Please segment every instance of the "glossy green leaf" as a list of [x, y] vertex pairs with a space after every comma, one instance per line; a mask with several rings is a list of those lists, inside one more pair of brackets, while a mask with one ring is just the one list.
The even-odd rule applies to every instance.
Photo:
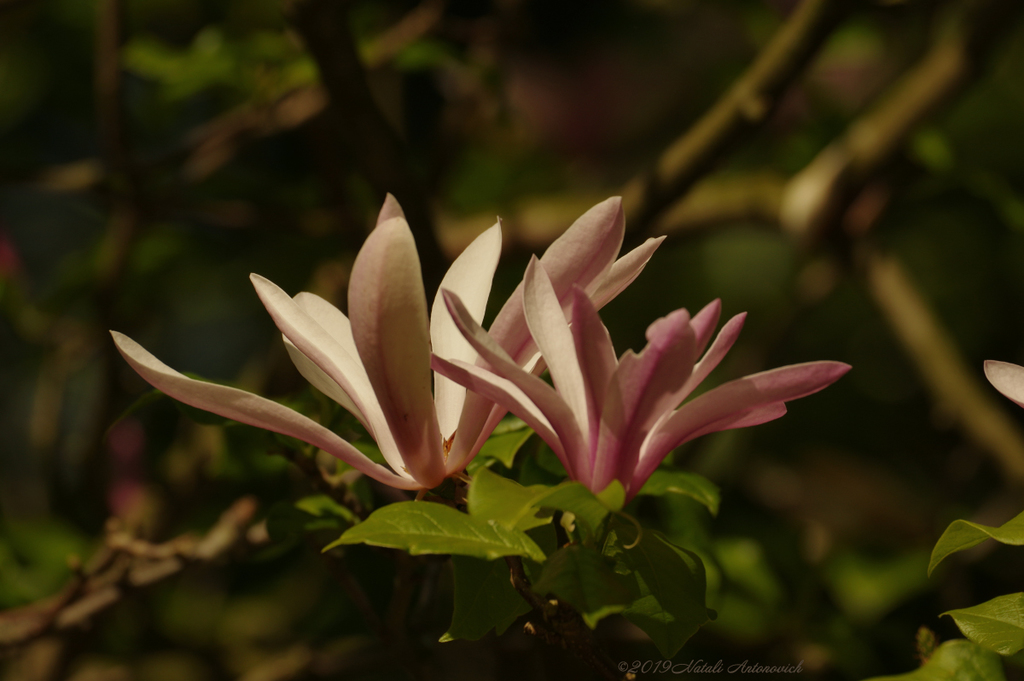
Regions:
[[1019, 546], [1024, 544], [1024, 511], [1001, 526], [993, 527], [982, 525], [964, 520], [956, 520], [948, 526], [937, 542], [932, 552], [928, 570], [929, 575], [944, 558], [953, 553], [974, 547], [986, 539], [991, 538], [1004, 544]]
[[294, 503], [296, 508], [318, 518], [331, 517], [340, 518], [351, 524], [359, 523], [359, 518], [347, 507], [339, 503], [326, 494], [306, 496]]
[[535, 501], [549, 492], [550, 488], [539, 486], [524, 487], [516, 482], [498, 475], [482, 467], [474, 476], [467, 494], [467, 504], [470, 515], [485, 521], [493, 520], [509, 528], [516, 528], [524, 531], [550, 522], [550, 518], [536, 518]]
[[967, 640], [959, 639], [946, 642], [939, 646], [925, 664], [913, 671], [904, 674], [870, 678], [866, 681], [1006, 681], [1001, 658], [997, 655]]
[[594, 549], [578, 544], [571, 544], [553, 553], [544, 565], [540, 578], [533, 586], [533, 590], [543, 596], [554, 595], [573, 606], [581, 615], [588, 626], [593, 629], [602, 618], [624, 610], [633, 600], [630, 590], [623, 584], [623, 579], [614, 572], [607, 559]]
[[452, 556], [454, 574], [454, 608], [452, 622], [448, 630], [439, 640], [444, 642], [456, 639], [477, 640], [493, 628], [499, 636], [520, 616], [532, 609], [510, 583], [509, 568], [504, 560], [487, 561], [465, 556]]
[[511, 469], [516, 455], [533, 433], [519, 418], [511, 417], [503, 420], [482, 447], [478, 453], [467, 465], [467, 472], [473, 476], [477, 471], [496, 462], [500, 463], [505, 467]]
[[460, 512], [448, 506], [437, 503], [408, 501], [390, 504], [376, 511], [361, 523], [346, 531], [339, 539], [327, 546], [324, 551], [339, 545], [361, 543], [405, 550], [413, 555], [428, 554], [449, 554], [464, 555], [492, 560], [499, 557], [511, 555], [525, 556], [541, 562], [546, 557], [533, 540], [522, 531], [507, 528], [494, 521], [488, 522]]
[[1024, 592], [1000, 596], [973, 607], [948, 611], [942, 614], [952, 617], [963, 634], [972, 641], [983, 647], [1003, 655], [1012, 655], [1024, 649]]
[[717, 515], [720, 503], [720, 490], [716, 485], [702, 476], [694, 473], [665, 469], [657, 469], [639, 491], [638, 495], [662, 496], [666, 494], [680, 494], [693, 498], [706, 507], [713, 516]]
[[612, 519], [604, 550], [606, 555], [617, 560], [616, 572], [632, 577], [630, 581], [635, 600], [622, 614], [647, 633], [665, 658], [672, 658], [692, 635], [715, 615], [706, 606], [706, 581], [703, 563], [695, 553], [675, 545], [659, 532], [645, 528], [637, 543], [637, 528], [619, 517]]
[[[565, 482], [549, 490], [534, 502], [535, 506], [550, 508], [573, 513], [578, 524], [582, 524], [584, 537], [589, 538], [596, 537], [601, 524], [611, 511], [620, 509], [624, 494], [620, 495], [614, 489], [601, 492], [613, 503], [619, 502], [618, 507], [609, 508], [600, 497], [595, 495], [589, 489], [579, 482]], [[618, 481], [613, 481], [612, 486], [619, 485]]]

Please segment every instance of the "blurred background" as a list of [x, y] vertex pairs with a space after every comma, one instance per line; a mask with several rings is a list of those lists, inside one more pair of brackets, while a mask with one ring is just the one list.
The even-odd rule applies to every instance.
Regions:
[[[709, 605], [720, 613], [675, 658], [796, 664], [811, 678], [851, 680], [912, 670], [919, 626], [946, 640], [960, 634], [941, 612], [1021, 589], [1024, 552], [986, 545], [953, 557], [930, 580], [925, 573], [932, 544], [955, 517], [999, 525], [1023, 510], [1024, 414], [984, 382], [982, 360], [1024, 361], [1024, 32], [1018, 0], [422, 0], [0, 0], [0, 610], [3, 679], [164, 680], [409, 679], [352, 599], [351, 577], [384, 620], [397, 618], [418, 679], [588, 678], [588, 668], [512, 626], [504, 636], [437, 644], [451, 619], [451, 571], [443, 557], [408, 560], [362, 546], [345, 550], [345, 570], [318, 555], [317, 542], [286, 523], [292, 502], [317, 490], [259, 431], [185, 412], [153, 394], [115, 352], [107, 329], [128, 333], [172, 367], [317, 409], [318, 397], [299, 376], [247, 278], [256, 271], [293, 293], [312, 290], [344, 308], [349, 268], [388, 190], [399, 198], [416, 235], [429, 292], [460, 248], [502, 216], [505, 252], [491, 295], [492, 316], [519, 281], [526, 263], [590, 206], [612, 194], [624, 196], [628, 247], [656, 234], [669, 236], [638, 280], [602, 312], [618, 351], [642, 348], [646, 326], [662, 314], [722, 298], [725, 317], [747, 310], [745, 333], [708, 385], [784, 364], [831, 358], [853, 364], [853, 371], [829, 390], [797, 402], [779, 422], [690, 442], [674, 454], [674, 462], [723, 487], [719, 517], [688, 501], [644, 501], [634, 512], [708, 558]], [[216, 523], [243, 532], [205, 559], [122, 584], [115, 598], [57, 624], [50, 618], [79, 574], [118, 537], [139, 537], [154, 546], [190, 531], [200, 536]], [[611, 616], [596, 632], [613, 660], [658, 659], [655, 647], [621, 618]], [[544, 467], [544, 453], [531, 439], [514, 465]], [[365, 488], [367, 506], [386, 501], [381, 488]]]

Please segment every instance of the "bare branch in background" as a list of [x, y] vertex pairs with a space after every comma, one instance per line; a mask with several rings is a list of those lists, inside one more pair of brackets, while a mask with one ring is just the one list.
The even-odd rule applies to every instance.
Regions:
[[632, 180], [624, 189], [623, 196], [628, 229], [644, 231], [669, 204], [683, 195], [731, 149], [748, 134], [767, 121], [785, 91], [800, 75], [833, 31], [856, 4], [856, 0], [804, 0], [760, 53], [750, 67], [711, 108], [705, 115], [663, 152], [653, 169]]
[[190, 564], [216, 562], [224, 558], [239, 544], [259, 543], [259, 532], [250, 539], [247, 535], [258, 505], [253, 497], [243, 497], [226, 510], [202, 538], [187, 534], [160, 544], [154, 544], [134, 537], [126, 531], [116, 519], [110, 519], [102, 547], [92, 559], [59, 594], [45, 601], [14, 609], [0, 612], [0, 651], [15, 649], [52, 632], [61, 632], [88, 626], [92, 619], [122, 600], [129, 591], [159, 582], [179, 573]]
[[785, 229], [806, 241], [812, 241], [837, 223], [846, 209], [870, 180], [903, 149], [908, 138], [918, 126], [977, 76], [984, 61], [1024, 8], [1020, 0], [974, 0], [957, 6], [952, 16], [937, 27], [932, 46], [917, 64], [908, 71], [872, 111], [856, 120], [848, 129], [845, 135], [828, 146], [803, 170], [790, 181], [783, 202], [781, 219]]
[[318, 64], [322, 81], [331, 98], [327, 113], [344, 146], [381, 199], [389, 191], [401, 202], [416, 240], [429, 295], [438, 287], [445, 268], [445, 260], [434, 233], [432, 211], [424, 189], [412, 174], [404, 145], [373, 99], [349, 26], [348, 17], [349, 3], [335, 0], [292, 0], [288, 6], [289, 18], [303, 38], [308, 49]]

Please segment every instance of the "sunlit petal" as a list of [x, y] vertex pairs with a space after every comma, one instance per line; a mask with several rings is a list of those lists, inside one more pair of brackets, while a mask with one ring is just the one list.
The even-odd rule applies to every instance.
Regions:
[[383, 413], [409, 472], [427, 487], [437, 486], [445, 477], [441, 442], [431, 389], [430, 346], [424, 288], [414, 240], [407, 224], [403, 218], [393, 218], [379, 224], [366, 240], [353, 265], [349, 288], [349, 312], [356, 347]]
[[111, 332], [118, 350], [135, 371], [152, 385], [176, 400], [239, 422], [273, 431], [302, 440], [329, 453], [367, 475], [386, 484], [403, 489], [415, 489], [421, 486], [408, 476], [395, 473], [371, 461], [354, 447], [326, 428], [297, 412], [270, 400], [239, 389], [189, 378], [165, 365], [129, 337], [117, 332]]
[[[475, 239], [454, 262], [444, 277], [431, 309], [430, 324], [430, 334], [433, 352], [442, 358], [470, 362], [475, 360], [476, 352], [455, 326], [440, 294], [440, 290], [449, 290], [458, 295], [478, 323], [482, 321], [501, 250], [501, 233], [500, 224], [496, 224]], [[466, 395], [466, 388], [435, 372], [434, 379], [434, 398], [440, 431], [443, 437], [449, 438], [458, 425]]]
[[612, 265], [602, 276], [594, 280], [585, 287], [595, 306], [599, 310], [611, 300], [615, 298], [639, 276], [656, 249], [657, 249], [666, 237], [651, 238], [616, 261]]
[[1024, 367], [1011, 363], [993, 360], [987, 360], [984, 364], [984, 371], [991, 384], [1002, 394], [1020, 406], [1024, 407]]

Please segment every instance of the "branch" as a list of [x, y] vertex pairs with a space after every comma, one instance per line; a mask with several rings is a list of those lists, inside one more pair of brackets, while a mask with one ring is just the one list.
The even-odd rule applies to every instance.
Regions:
[[188, 533], [161, 544], [154, 544], [134, 537], [122, 528], [117, 518], [108, 520], [103, 546], [84, 569], [77, 569], [75, 577], [60, 593], [45, 601], [0, 612], [0, 652], [14, 649], [52, 632], [62, 632], [89, 625], [93, 618], [122, 600], [129, 591], [154, 584], [179, 573], [190, 564], [215, 562], [223, 558], [235, 547], [243, 543], [255, 543], [246, 536], [258, 504], [253, 497], [243, 497], [230, 506], [201, 539]]
[[869, 290], [886, 319], [916, 365], [938, 404], [950, 411], [961, 427], [976, 444], [994, 455], [1007, 477], [1017, 485], [1024, 485], [1024, 433], [1007, 415], [978, 378], [981, 370], [968, 367], [957, 346], [930, 309], [899, 262], [895, 258], [874, 253], [866, 259], [866, 277]]
[[446, 262], [434, 234], [432, 214], [426, 194], [411, 172], [404, 145], [374, 101], [348, 25], [348, 3], [340, 0], [291, 0], [287, 8], [290, 21], [298, 30], [319, 67], [321, 78], [330, 98], [327, 114], [347, 151], [355, 160], [381, 199], [387, 191], [393, 193], [402, 204], [417, 243], [427, 287], [428, 298], [440, 283]]
[[521, 558], [517, 556], [506, 556], [505, 560], [510, 569], [510, 581], [516, 590], [543, 618], [539, 621], [535, 618], [527, 623], [524, 628], [527, 633], [537, 636], [549, 644], [559, 646], [575, 655], [603, 678], [609, 681], [631, 681], [636, 677], [631, 673], [622, 674], [618, 671], [613, 661], [597, 647], [591, 631], [584, 622], [578, 612], [567, 604], [557, 599], [546, 600], [534, 592], [524, 569]]
[[662, 154], [653, 169], [632, 180], [622, 191], [628, 226], [643, 232], [674, 199], [681, 196], [727, 152], [746, 136], [768, 120], [786, 89], [801, 73], [836, 27], [856, 4], [856, 0], [803, 0], [746, 71], [708, 112]]
[[784, 228], [806, 241], [812, 241], [838, 222], [847, 208], [870, 180], [901, 151], [906, 140], [916, 127], [968, 84], [980, 72], [980, 67], [1000, 37], [1014, 25], [1014, 20], [1024, 7], [1020, 0], [973, 0], [960, 5], [936, 30], [931, 48], [919, 62], [907, 72], [874, 109], [853, 123], [843, 137], [829, 145], [803, 170], [791, 180], [786, 190], [781, 215]]

